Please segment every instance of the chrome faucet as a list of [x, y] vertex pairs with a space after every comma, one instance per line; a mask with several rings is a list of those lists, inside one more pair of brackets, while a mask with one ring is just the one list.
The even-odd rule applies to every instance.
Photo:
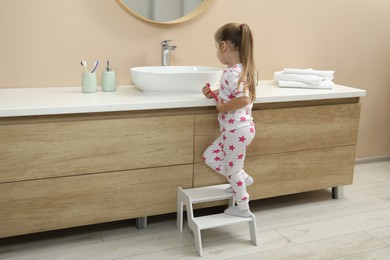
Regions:
[[171, 50], [175, 50], [177, 46], [171, 46], [170, 47], [169, 42], [173, 41], [171, 40], [164, 40], [162, 41], [161, 42], [161, 60], [162, 66], [169, 66], [170, 64], [170, 52]]

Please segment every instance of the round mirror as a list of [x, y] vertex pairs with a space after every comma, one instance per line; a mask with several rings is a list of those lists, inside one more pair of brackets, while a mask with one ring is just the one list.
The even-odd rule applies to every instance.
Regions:
[[181, 22], [186, 21], [194, 17], [200, 13], [212, 0], [116, 0], [116, 2], [128, 12], [133, 15], [142, 20], [154, 23], [163, 24], [172, 24]]

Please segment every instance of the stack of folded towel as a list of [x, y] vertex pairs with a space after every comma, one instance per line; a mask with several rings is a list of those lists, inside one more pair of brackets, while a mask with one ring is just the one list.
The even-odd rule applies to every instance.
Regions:
[[317, 70], [309, 69], [301, 69], [287, 68], [280, 71], [274, 73], [274, 80], [277, 81], [279, 87], [301, 88], [320, 89], [332, 89], [335, 84], [332, 80], [334, 76], [334, 71]]

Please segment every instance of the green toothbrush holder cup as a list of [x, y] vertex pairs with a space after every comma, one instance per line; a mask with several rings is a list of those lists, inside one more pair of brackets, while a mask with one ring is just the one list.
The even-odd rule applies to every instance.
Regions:
[[102, 80], [101, 85], [103, 91], [108, 92], [112, 92], [116, 90], [116, 76], [114, 71], [104, 71], [102, 76]]
[[82, 92], [85, 93], [95, 93], [97, 90], [97, 82], [96, 73], [87, 72], [83, 72], [82, 79]]

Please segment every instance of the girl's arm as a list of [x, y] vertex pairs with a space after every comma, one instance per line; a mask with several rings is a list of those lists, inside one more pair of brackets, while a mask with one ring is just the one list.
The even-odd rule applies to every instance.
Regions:
[[223, 113], [228, 112], [234, 110], [240, 109], [244, 107], [249, 104], [250, 104], [250, 98], [245, 96], [241, 97], [232, 99], [226, 103], [223, 104], [221, 101], [218, 102], [216, 107], [218, 111], [218, 112]]

